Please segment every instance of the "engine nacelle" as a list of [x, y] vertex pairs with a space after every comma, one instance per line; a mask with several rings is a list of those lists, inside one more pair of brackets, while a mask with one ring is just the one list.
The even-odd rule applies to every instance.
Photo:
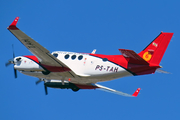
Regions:
[[21, 71], [43, 71], [44, 70], [39, 64], [32, 60], [28, 58], [21, 56], [14, 58], [14, 65], [15, 63], [14, 68]]
[[61, 82], [63, 81], [56, 81], [58, 82], [54, 81], [50, 80], [52, 81], [46, 81], [44, 84], [45, 86], [53, 88], [67, 89], [72, 89], [73, 91], [77, 91], [81, 88], [78, 88], [75, 84], [71, 83], [70, 83], [66, 81], [63, 83]]

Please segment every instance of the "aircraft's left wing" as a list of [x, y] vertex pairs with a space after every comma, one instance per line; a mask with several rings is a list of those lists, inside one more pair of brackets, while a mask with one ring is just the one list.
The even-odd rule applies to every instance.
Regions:
[[99, 89], [107, 92], [109, 92], [114, 93], [122, 96], [131, 97], [137, 97], [141, 89], [142, 88], [138, 88], [132, 95], [130, 94], [129, 94], [119, 91], [106, 87], [98, 84], [93, 84], [96, 86], [99, 88], [101, 88]]
[[[16, 17], [15, 19], [7, 29], [23, 44], [26, 48], [30, 50], [30, 52], [34, 54], [38, 59], [40, 63], [47, 66], [64, 67], [68, 68], [65, 64], [52, 55], [51, 54], [48, 50], [35, 41], [23, 32], [16, 27], [16, 25], [18, 21], [19, 17]], [[72, 76], [72, 73], [71, 74]]]
[[138, 88], [132, 95], [127, 93], [121, 92], [123, 91], [118, 91], [104, 86], [97, 84], [92, 84], [94, 83], [88, 84], [78, 84], [72, 83], [75, 84], [78, 88], [83, 89], [98, 89], [103, 91], [112, 93], [117, 94], [122, 96], [131, 97], [137, 97], [141, 89], [142, 88]]

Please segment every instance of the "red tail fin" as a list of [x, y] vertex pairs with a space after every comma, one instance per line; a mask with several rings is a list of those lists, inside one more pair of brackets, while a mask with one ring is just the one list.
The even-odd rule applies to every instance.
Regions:
[[145, 49], [138, 54], [141, 57], [146, 61], [150, 63], [159, 65], [160, 62], [164, 54], [171, 39], [173, 35], [173, 33], [165, 33], [161, 32], [160, 35], [155, 38]]

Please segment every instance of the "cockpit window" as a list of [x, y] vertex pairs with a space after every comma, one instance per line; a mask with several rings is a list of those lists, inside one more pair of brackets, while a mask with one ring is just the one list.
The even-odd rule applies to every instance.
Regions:
[[17, 60], [18, 61], [19, 61], [23, 58], [20, 57], [15, 59]]
[[73, 61], [76, 57], [76, 55], [74, 55], [70, 58], [72, 58]]
[[58, 57], [58, 54], [57, 53], [53, 53], [53, 56]]
[[105, 62], [109, 60], [106, 58], [101, 59]]
[[68, 54], [63, 57], [66, 59], [68, 59], [69, 58], [69, 54]]
[[81, 60], [83, 57], [81, 54], [78, 58], [78, 60]]

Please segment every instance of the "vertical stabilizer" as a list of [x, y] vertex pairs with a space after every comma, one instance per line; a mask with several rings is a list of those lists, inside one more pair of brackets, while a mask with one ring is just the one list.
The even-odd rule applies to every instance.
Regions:
[[146, 61], [152, 64], [157, 64], [158, 66], [164, 54], [171, 39], [173, 35], [173, 33], [167, 33], [161, 32], [160, 35], [155, 38], [145, 49], [138, 54], [141, 57]]

